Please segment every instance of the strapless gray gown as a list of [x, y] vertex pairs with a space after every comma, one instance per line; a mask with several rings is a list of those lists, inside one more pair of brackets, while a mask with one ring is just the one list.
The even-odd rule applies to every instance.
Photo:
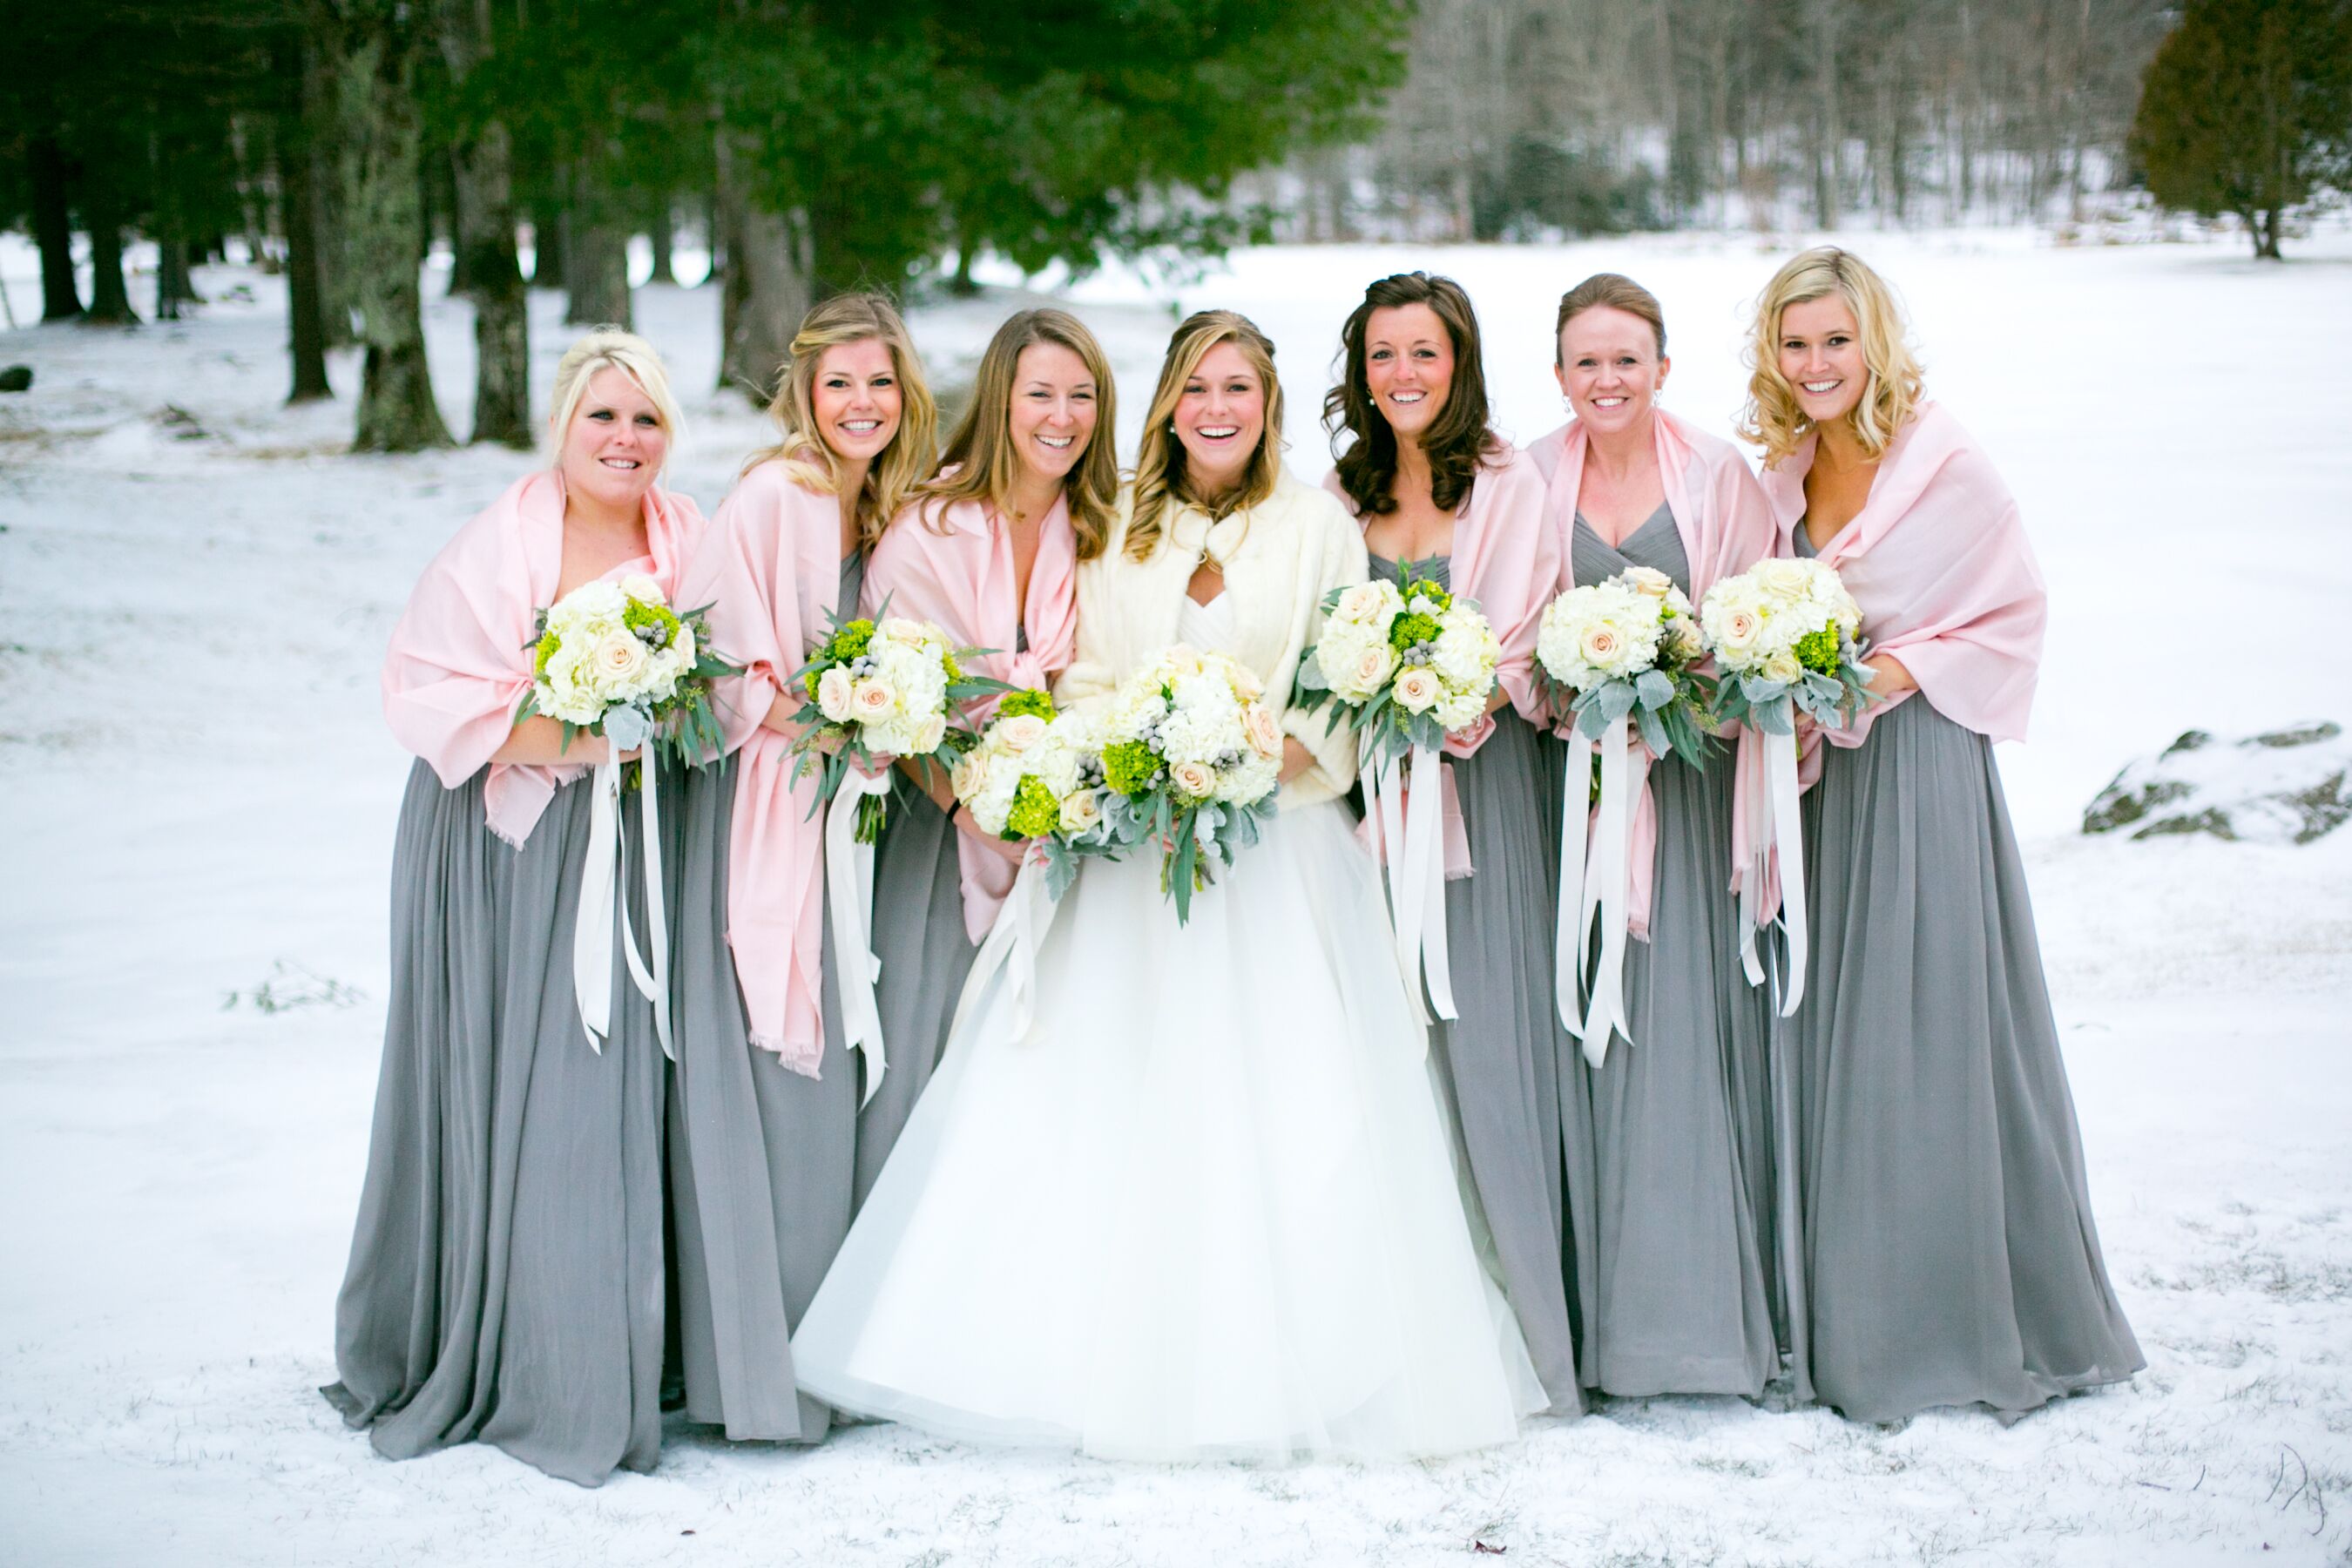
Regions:
[[[1727, 1394], [1757, 1396], [1778, 1370], [1769, 1063], [1772, 1006], [1767, 991], [1748, 986], [1739, 965], [1737, 901], [1730, 890], [1734, 757], [1726, 743], [1701, 771], [1673, 756], [1654, 762], [1648, 773], [1659, 823], [1649, 940], [1628, 942], [1623, 974], [1633, 1045], [1616, 1037], [1599, 1070], [1585, 1065], [1578, 1042], [1568, 1040], [1564, 1068], [1588, 1082], [1596, 1163], [1593, 1308], [1584, 1343], [1585, 1380], [1610, 1394]], [[1674, 517], [1664, 505], [1616, 547], [1606, 545], [1580, 515], [1574, 524], [1571, 566], [1578, 584], [1597, 583], [1635, 565], [1663, 571], [1688, 594], [1691, 571]]]
[[1989, 738], [1959, 726], [1916, 694], [1877, 719], [1860, 748], [1824, 747], [1821, 777], [1803, 803], [1811, 950], [1805, 999], [1790, 1025], [1811, 1382], [1820, 1398], [1854, 1419], [1893, 1420], [1933, 1405], [1980, 1404], [2009, 1415], [2082, 1388], [2125, 1380], [2146, 1364], [2106, 1274], [2092, 1214], [2082, 1145], [2040, 957], [2027, 887]]

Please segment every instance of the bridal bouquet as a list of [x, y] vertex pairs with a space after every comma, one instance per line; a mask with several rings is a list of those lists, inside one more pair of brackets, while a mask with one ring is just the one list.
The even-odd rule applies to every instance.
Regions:
[[1541, 617], [1537, 650], [1540, 678], [1558, 707], [1573, 713], [1579, 732], [1597, 741], [1609, 725], [1631, 717], [1652, 752], [1662, 757], [1671, 750], [1694, 766], [1704, 766], [1708, 741], [1705, 723], [1716, 684], [1697, 670], [1706, 652], [1688, 599], [1663, 572], [1634, 566], [1601, 583], [1571, 587], [1556, 597]]
[[584, 584], [537, 613], [532, 651], [535, 679], [517, 719], [537, 714], [560, 721], [564, 745], [582, 731], [604, 735], [617, 753], [653, 743], [690, 763], [719, 754], [724, 742], [710, 705], [710, 680], [739, 671], [710, 650], [702, 611], [676, 612], [652, 578], [635, 574]]
[[1098, 724], [1087, 715], [1057, 711], [1049, 695], [1042, 690], [1018, 689], [1005, 697], [978, 743], [956, 763], [951, 774], [955, 794], [982, 828], [1008, 839], [1038, 842], [1045, 857], [1049, 894], [1058, 900], [1076, 875], [1078, 858], [1090, 855], [1114, 856], [1125, 846], [1116, 837], [1104, 806], [1108, 795]]
[[1454, 595], [1433, 580], [1415, 576], [1414, 563], [1402, 565], [1400, 583], [1370, 582], [1335, 590], [1322, 601], [1326, 618], [1318, 642], [1300, 661], [1293, 704], [1309, 712], [1334, 701], [1333, 725], [1344, 715], [1359, 734], [1365, 754], [1400, 758], [1416, 745], [1435, 750], [1448, 731], [1468, 727], [1485, 713], [1496, 679], [1501, 647], [1475, 601]]
[[1720, 580], [1706, 593], [1698, 615], [1707, 647], [1724, 676], [1714, 706], [1714, 718], [1724, 723], [1751, 723], [1767, 734], [1791, 734], [1795, 710], [1801, 710], [1830, 728], [1843, 728], [1872, 696], [1867, 688], [1874, 673], [1860, 663], [1867, 646], [1858, 639], [1862, 613], [1832, 568], [1806, 558], [1765, 560], [1746, 573]]
[[1230, 868], [1236, 853], [1258, 840], [1261, 823], [1272, 815], [1285, 740], [1276, 713], [1262, 702], [1263, 685], [1251, 671], [1223, 654], [1200, 652], [1178, 643], [1128, 679], [1101, 723], [1101, 763], [1108, 793], [1104, 803], [1112, 835], [1123, 847], [1154, 838], [1162, 846], [1161, 887], [1173, 897], [1180, 922], [1188, 920], [1191, 894], [1213, 883], [1217, 867]]
[[[820, 804], [832, 802], [855, 761], [870, 768], [879, 757], [924, 758], [950, 765], [974, 742], [969, 730], [951, 725], [960, 703], [1006, 689], [1002, 682], [966, 673], [959, 659], [978, 650], [953, 648], [937, 626], [903, 617], [835, 621], [832, 632], [812, 650], [810, 662], [795, 678], [806, 699], [793, 718], [809, 727], [793, 747], [804, 771], [818, 776]], [[887, 817], [887, 795], [875, 790], [860, 796], [856, 831], [857, 843], [875, 843]]]

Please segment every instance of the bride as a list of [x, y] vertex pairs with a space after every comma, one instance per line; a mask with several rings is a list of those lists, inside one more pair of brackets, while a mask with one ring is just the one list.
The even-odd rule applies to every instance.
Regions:
[[[965, 1439], [1072, 1447], [1100, 1456], [1154, 1459], [1434, 1455], [1506, 1441], [1546, 1402], [1513, 1316], [1479, 1263], [1370, 860], [1339, 802], [1353, 775], [1353, 736], [1289, 710], [1279, 815], [1179, 922], [1159, 884], [1156, 851], [1087, 864], [1037, 949], [1034, 1008], [1024, 1008], [1005, 971], [985, 981], [792, 1343], [802, 1386], [832, 1405]], [[1101, 555], [1079, 567], [1077, 656], [1058, 693], [1066, 705], [1106, 697], [1123, 676], [1178, 640], [1230, 654], [1286, 695], [1328, 589], [1367, 578], [1362, 537], [1334, 500], [1281, 469], [1282, 402], [1267, 339], [1241, 315], [1210, 310], [1187, 320], [1174, 335], [1148, 417], [1134, 488]]]

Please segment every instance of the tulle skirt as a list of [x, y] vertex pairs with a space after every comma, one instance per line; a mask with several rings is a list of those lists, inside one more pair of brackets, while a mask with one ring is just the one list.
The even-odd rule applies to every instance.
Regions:
[[1179, 924], [1158, 884], [1157, 855], [1089, 865], [1066, 897], [1040, 949], [1033, 1018], [1020, 1034], [1013, 989], [1000, 974], [958, 1032], [792, 1344], [803, 1387], [835, 1405], [971, 1440], [1070, 1447], [1108, 1457], [1163, 1459], [1433, 1455], [1505, 1442], [1547, 1401], [1513, 1317], [1478, 1258], [1423, 1041], [1400, 978], [1371, 863], [1335, 804], [1283, 814]]

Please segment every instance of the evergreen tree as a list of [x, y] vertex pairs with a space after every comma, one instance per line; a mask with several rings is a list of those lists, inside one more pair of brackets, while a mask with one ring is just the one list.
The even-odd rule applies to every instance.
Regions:
[[2128, 140], [2129, 154], [2158, 202], [2207, 216], [2235, 215], [2245, 224], [2258, 258], [2277, 259], [2283, 217], [2326, 188], [2345, 189], [2352, 164], [2352, 5], [2344, 0], [2189, 0], [2179, 26], [2164, 39], [2148, 68]]

